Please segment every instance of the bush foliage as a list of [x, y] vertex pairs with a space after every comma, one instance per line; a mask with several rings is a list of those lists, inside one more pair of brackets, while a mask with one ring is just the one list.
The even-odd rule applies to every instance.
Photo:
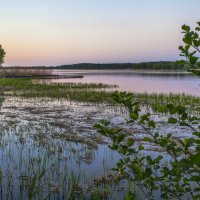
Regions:
[[[150, 112], [143, 114], [140, 104], [133, 99], [133, 95], [128, 93], [122, 93], [116, 92], [113, 96], [114, 100], [128, 111], [129, 117], [127, 124], [135, 125], [136, 124], [144, 130], [145, 134], [142, 139], [143, 143], [138, 143], [133, 135], [128, 135], [123, 127], [115, 128], [111, 127], [109, 122], [102, 120], [95, 125], [99, 133], [111, 139], [111, 143], [109, 147], [120, 154], [122, 157], [117, 164], [116, 168], [112, 169], [122, 174], [129, 182], [136, 184], [145, 199], [153, 199], [157, 198], [164, 199], [200, 199], [200, 120], [199, 116], [190, 115], [185, 106], [170, 104], [159, 106], [158, 112], [168, 113], [166, 116], [168, 125], [172, 124], [181, 129], [183, 127], [187, 127], [190, 132], [186, 138], [177, 138], [170, 132], [167, 134], [160, 132], [157, 130], [158, 122], [155, 121]], [[184, 36], [183, 41], [185, 45], [178, 48], [182, 51], [180, 55], [186, 59], [179, 62], [179, 63], [188, 65], [195, 74], [200, 74], [200, 64], [199, 60], [200, 46], [200, 39], [199, 35], [200, 27], [200, 22], [198, 22], [194, 32], [188, 25], [183, 25], [182, 28]], [[153, 146], [159, 152], [150, 153], [149, 146]], [[134, 199], [133, 193], [131, 190], [127, 197], [129, 199]]]
[[0, 66], [3, 64], [5, 55], [6, 54], [4, 50], [0, 44]]

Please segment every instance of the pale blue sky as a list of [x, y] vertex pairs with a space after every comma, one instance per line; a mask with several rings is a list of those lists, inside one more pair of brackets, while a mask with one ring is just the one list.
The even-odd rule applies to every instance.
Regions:
[[0, 22], [1, 26], [0, 33], [0, 42], [7, 53], [5, 65], [55, 65], [84, 62], [96, 62], [100, 63], [115, 62], [136, 62], [147, 61], [170, 60], [175, 60], [179, 58], [178, 46], [181, 42], [181, 25], [186, 24], [194, 26], [196, 21], [200, 21], [200, 0], [72, 0], [5, 0], [0, 0]]

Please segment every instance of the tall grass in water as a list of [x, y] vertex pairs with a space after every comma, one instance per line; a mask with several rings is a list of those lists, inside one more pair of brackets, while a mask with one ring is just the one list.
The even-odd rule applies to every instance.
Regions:
[[40, 69], [31, 68], [25, 67], [12, 67], [8, 68], [4, 67], [5, 68], [1, 67], [0, 70], [0, 75], [1, 77], [8, 76], [26, 76], [43, 75], [52, 75], [52, 70]]
[[[44, 143], [31, 137], [34, 132], [28, 134], [32, 128], [27, 126], [21, 128], [13, 126], [12, 128], [5, 126], [4, 129], [1, 125], [1, 133], [4, 133], [0, 138], [0, 158], [4, 161], [0, 163], [0, 199], [27, 199], [31, 200], [40, 199], [90, 199], [94, 196], [105, 197], [100, 199], [105, 199], [111, 195], [110, 197], [115, 194], [115, 192], [111, 193], [113, 182], [107, 182], [102, 178], [101, 183], [97, 186], [93, 180], [98, 177], [91, 177], [91, 175], [87, 174], [90, 165], [85, 162], [82, 158], [84, 151], [87, 151], [87, 145], [83, 144], [77, 144], [73, 142], [64, 141], [61, 139], [54, 139], [48, 140]], [[18, 131], [28, 132], [25, 135], [24, 140], [21, 140]], [[102, 165], [104, 171], [108, 170], [105, 165]], [[44, 128], [40, 126], [41, 130]]]
[[41, 97], [60, 98], [64, 98], [69, 100], [87, 102], [101, 102], [108, 101], [110, 94], [110, 93], [102, 89], [113, 87], [117, 87], [103, 84], [77, 84], [73, 83], [59, 84], [46, 84], [32, 83], [32, 79], [0, 79], [0, 87], [1, 91], [9, 92], [9, 94], [12, 93], [13, 95], [27, 97]]
[[[3, 91], [16, 96], [21, 96], [31, 98], [44, 97], [55, 98], [59, 99], [62, 98], [67, 99], [72, 101], [100, 103], [105, 102], [113, 105], [114, 103], [111, 96], [112, 91], [116, 89], [116, 85], [96, 84], [69, 83], [64, 83], [60, 84], [54, 83], [49, 84], [37, 83], [33, 83], [31, 79], [0, 79], [0, 90], [3, 94]], [[197, 115], [200, 111], [200, 97], [183, 94], [158, 94], [152, 93], [154, 94], [144, 93], [133, 93], [135, 100], [140, 102], [143, 106], [150, 106], [155, 112], [159, 104], [170, 104], [168, 103], [177, 104], [181, 104], [188, 107], [192, 112], [192, 110], [196, 112]], [[106, 91], [106, 88], [110, 88], [113, 90]]]
[[156, 112], [160, 105], [173, 104], [178, 105], [180, 104], [187, 107], [187, 108], [195, 114], [199, 115], [200, 113], [200, 97], [196, 96], [189, 95], [182, 93], [184, 94], [177, 94], [169, 93], [171, 94], [166, 94], [160, 93], [162, 94], [152, 93], [151, 94], [145, 93], [133, 93], [134, 98], [135, 100], [140, 102], [141, 104], [142, 105], [149, 106], [154, 110], [152, 111]]

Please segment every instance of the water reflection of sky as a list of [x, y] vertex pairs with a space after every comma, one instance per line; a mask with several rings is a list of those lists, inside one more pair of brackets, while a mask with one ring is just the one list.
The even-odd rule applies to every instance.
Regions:
[[50, 80], [53, 82], [57, 82], [61, 83], [66, 82], [97, 83], [114, 84], [119, 86], [119, 90], [123, 91], [138, 92], [161, 93], [184, 93], [192, 95], [196, 95], [200, 96], [200, 82], [199, 78], [190, 74], [182, 72], [173, 72], [169, 71], [165, 72], [159, 71], [133, 71], [105, 71], [85, 70], [78, 70], [66, 71], [62, 70], [58, 72], [62, 74], [64, 73], [83, 74], [84, 78], [70, 79], [64, 79]]
[[[85, 190], [94, 185], [92, 180], [108, 174], [112, 172], [110, 169], [115, 166], [120, 157], [117, 153], [110, 150], [106, 144], [102, 145], [98, 145], [98, 148], [90, 146], [83, 142], [76, 142], [65, 139], [64, 135], [68, 135], [72, 134], [76, 137], [89, 138], [90, 133], [95, 136], [97, 134], [93, 127], [99, 118], [105, 118], [99, 114], [105, 112], [105, 117], [109, 111], [104, 106], [98, 107], [94, 105], [84, 105], [80, 103], [69, 102], [64, 100], [53, 100], [43, 99], [39, 100], [7, 97], [2, 104], [0, 122], [0, 157], [3, 162], [0, 163], [0, 170], [3, 175], [1, 182], [1, 187], [6, 189], [0, 195], [0, 199], [23, 199], [27, 199], [26, 187], [21, 187], [24, 183], [28, 183], [27, 179], [33, 176], [42, 166], [47, 170], [40, 182], [42, 186], [42, 191], [37, 195], [41, 197], [33, 199], [44, 199], [47, 195], [46, 185], [50, 184], [50, 189], [59, 188], [59, 193], [51, 191], [49, 199], [63, 199], [64, 192], [68, 187], [69, 177], [72, 172], [78, 177], [80, 182]], [[118, 200], [123, 198], [123, 192], [114, 191], [113, 196], [119, 196]], [[10, 189], [14, 198], [5, 198], [9, 189]], [[66, 126], [59, 127], [51, 124], [51, 122], [61, 123]], [[9, 173], [9, 179], [13, 186], [11, 190], [8, 186], [7, 179]], [[63, 180], [66, 187], [62, 189]], [[91, 141], [95, 144], [95, 138]], [[59, 152], [59, 146], [62, 150]], [[84, 123], [84, 119], [88, 122]], [[88, 126], [86, 130], [85, 124]], [[60, 133], [60, 137], [55, 137], [59, 135]], [[65, 170], [67, 170], [65, 175]], [[22, 178], [27, 178], [26, 180]]]

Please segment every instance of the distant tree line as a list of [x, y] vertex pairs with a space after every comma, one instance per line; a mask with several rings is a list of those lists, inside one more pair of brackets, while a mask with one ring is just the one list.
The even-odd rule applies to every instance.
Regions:
[[[120, 70], [127, 69], [137, 69], [156, 70], [186, 70], [190, 69], [190, 67], [187, 63], [183, 63], [166, 61], [162, 61], [158, 62], [152, 62], [132, 63], [109, 63], [105, 64], [95, 63], [84, 63], [74, 64], [55, 66], [15, 66], [15, 68], [22, 69], [28, 68], [37, 69], [76, 69], [80, 70], [85, 69], [98, 69], [103, 70], [116, 69]], [[13, 69], [13, 67], [5, 67], [8, 69]]]
[[187, 65], [181, 64], [174, 62], [163, 61], [161, 62], [151, 62], [133, 63], [120, 63], [102, 64], [84, 63], [67, 65], [63, 65], [55, 67], [51, 67], [49, 68], [62, 69], [138, 69], [157, 70], [183, 70], [187, 69]]

